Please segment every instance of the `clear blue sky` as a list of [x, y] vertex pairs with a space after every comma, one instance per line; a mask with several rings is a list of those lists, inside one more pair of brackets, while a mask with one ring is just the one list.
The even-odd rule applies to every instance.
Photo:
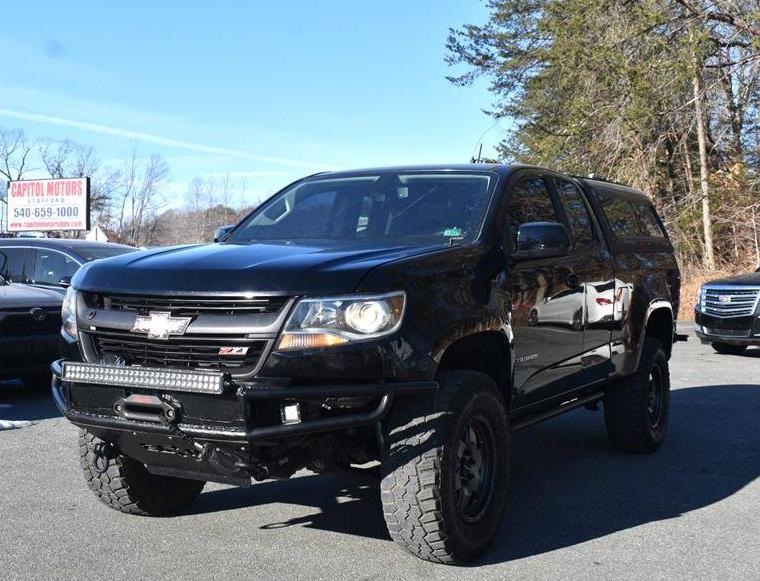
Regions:
[[[293, 1], [153, 2], [7, 2], [3, 9], [0, 49], [4, 61], [0, 78], [0, 126], [25, 128], [34, 136], [72, 139], [95, 146], [104, 162], [111, 163], [137, 143], [143, 153], [159, 152], [171, 167], [173, 206], [192, 176], [229, 173], [248, 177], [252, 195], [269, 193], [293, 179], [313, 171], [401, 163], [467, 162], [480, 135], [493, 123], [482, 111], [492, 102], [484, 82], [466, 89], [453, 86], [444, 77], [455, 72], [444, 63], [447, 28], [487, 19], [486, 9], [480, 0]], [[495, 129], [487, 134], [485, 155], [502, 134]]]

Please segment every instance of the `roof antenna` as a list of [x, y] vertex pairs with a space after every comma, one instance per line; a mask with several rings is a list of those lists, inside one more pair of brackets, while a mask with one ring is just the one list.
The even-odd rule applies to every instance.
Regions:
[[[497, 118], [485, 131], [481, 134], [472, 150], [472, 154], [470, 159], [470, 163], [481, 163], [482, 156], [483, 140], [486, 135], [497, 126], [501, 127]], [[479, 145], [479, 150], [477, 158], [474, 156], [475, 150]]]

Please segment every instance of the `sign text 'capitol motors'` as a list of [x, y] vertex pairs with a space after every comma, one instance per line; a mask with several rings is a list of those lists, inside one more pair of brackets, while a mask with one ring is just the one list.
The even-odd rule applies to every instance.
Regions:
[[11, 181], [8, 185], [8, 218], [7, 222], [9, 231], [89, 230], [89, 178], [72, 178], [70, 179], [51, 179]]

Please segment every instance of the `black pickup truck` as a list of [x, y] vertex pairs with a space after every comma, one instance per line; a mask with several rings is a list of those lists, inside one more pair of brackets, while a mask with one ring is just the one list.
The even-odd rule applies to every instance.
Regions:
[[111, 508], [136, 515], [176, 514], [202, 490], [205, 480], [245, 485], [257, 480], [288, 477], [301, 469], [367, 478], [378, 483], [388, 532], [402, 547], [426, 560], [447, 563], [463, 562], [483, 552], [496, 534], [505, 507], [510, 466], [510, 433], [574, 408], [602, 405], [611, 442], [630, 452], [654, 452], [665, 438], [670, 405], [668, 363], [674, 339], [674, 314], [678, 309], [680, 277], [669, 239], [651, 203], [642, 193], [613, 183], [575, 178], [539, 168], [491, 165], [386, 168], [314, 175], [293, 183], [268, 200], [214, 244], [173, 247], [125, 255], [83, 266], [74, 278], [63, 307], [64, 358], [54, 364], [53, 396], [62, 412], [81, 429], [79, 448], [84, 474], [93, 492]]

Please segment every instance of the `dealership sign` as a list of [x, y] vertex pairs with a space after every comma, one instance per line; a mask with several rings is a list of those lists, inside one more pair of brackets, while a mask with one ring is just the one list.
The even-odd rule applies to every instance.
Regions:
[[26, 231], [83, 230], [89, 230], [89, 214], [90, 182], [89, 178], [74, 178], [70, 179], [53, 179], [8, 181], [7, 212], [7, 230], [11, 232]]

